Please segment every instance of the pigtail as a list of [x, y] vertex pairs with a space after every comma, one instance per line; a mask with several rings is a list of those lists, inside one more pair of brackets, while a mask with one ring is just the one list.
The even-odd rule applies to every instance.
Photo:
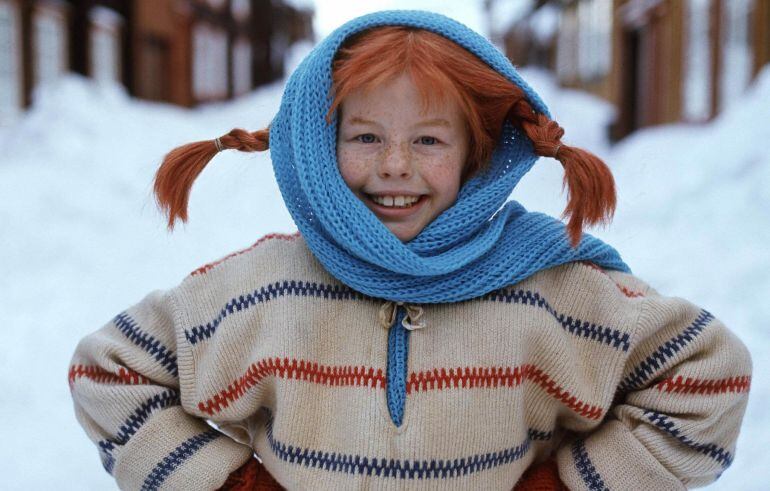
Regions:
[[616, 196], [614, 179], [610, 170], [602, 160], [590, 152], [563, 144], [561, 141], [564, 131], [558, 124], [544, 115], [535, 112], [524, 98], [520, 98], [512, 105], [509, 115], [514, 123], [518, 123], [533, 143], [536, 155], [555, 158], [561, 162], [565, 172], [562, 189], [567, 188], [568, 194], [568, 203], [562, 215], [563, 219], [569, 217], [567, 230], [572, 247], [576, 247], [580, 240], [584, 224], [593, 225], [600, 223], [608, 224], [612, 219], [616, 205]]
[[200, 141], [183, 145], [174, 149], [167, 154], [156, 173], [154, 181], [154, 192], [158, 206], [168, 218], [168, 231], [173, 230], [176, 219], [187, 222], [187, 209], [190, 191], [194, 181], [206, 166], [220, 150], [233, 149], [246, 152], [263, 151], [269, 149], [269, 128], [251, 133], [242, 129], [234, 129], [225, 135], [216, 139]]

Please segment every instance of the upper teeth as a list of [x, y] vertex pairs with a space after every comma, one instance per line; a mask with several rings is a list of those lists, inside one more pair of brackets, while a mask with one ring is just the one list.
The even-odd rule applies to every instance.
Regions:
[[409, 196], [399, 195], [397, 196], [372, 196], [372, 199], [379, 204], [386, 206], [401, 206], [410, 205], [415, 202], [419, 200], [419, 196]]

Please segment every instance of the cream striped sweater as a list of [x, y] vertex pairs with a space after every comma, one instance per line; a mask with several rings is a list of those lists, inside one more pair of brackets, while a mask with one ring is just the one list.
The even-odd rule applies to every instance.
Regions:
[[301, 236], [274, 234], [239, 252], [197, 270], [172, 290], [155, 291], [79, 342], [71, 362], [69, 380], [76, 416], [121, 489], [215, 489], [255, 452], [273, 476], [287, 489], [511, 489], [526, 468], [555, 452], [561, 478], [571, 490], [683, 489], [711, 483], [731, 464], [750, 386], [751, 358], [744, 344], [713, 315], [683, 299], [662, 296], [633, 275], [600, 269], [588, 263], [572, 263], [545, 270], [516, 284], [469, 301], [451, 304], [400, 305], [356, 293], [329, 275], [312, 255]]

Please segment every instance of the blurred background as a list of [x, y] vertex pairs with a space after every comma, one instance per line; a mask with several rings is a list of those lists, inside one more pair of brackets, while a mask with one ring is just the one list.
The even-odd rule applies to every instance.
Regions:
[[[360, 5], [306, 0], [219, 0], [197, 1], [167, 0], [0, 0], [0, 124], [11, 124], [31, 105], [34, 88], [71, 71], [99, 82], [117, 82], [133, 97], [191, 107], [204, 102], [230, 100], [285, 76], [285, 58], [292, 45], [301, 41], [314, 42], [345, 20], [378, 8], [421, 7], [418, 2], [356, 2]], [[589, 91], [612, 103], [617, 113], [608, 130], [615, 141], [639, 128], [678, 121], [705, 122], [714, 118], [741, 94], [770, 59], [770, 8], [766, 0], [531, 0], [486, 0], [463, 2], [424, 2], [422, 7], [454, 14], [471, 27], [486, 34], [519, 66], [539, 66], [553, 73], [560, 85]]]
[[[267, 127], [277, 110], [286, 78], [315, 43], [347, 20], [370, 11], [401, 8], [427, 9], [451, 16], [491, 39], [542, 97], [565, 132], [565, 142], [591, 150], [607, 162], [616, 178], [619, 206], [612, 226], [589, 232], [616, 246], [634, 272], [664, 294], [685, 297], [722, 319], [753, 351], [754, 371], [749, 406], [733, 464], [710, 489], [767, 490], [770, 387], [764, 350], [770, 345], [770, 149], [770, 0], [377, 0], [362, 2], [295, 0], [0, 0], [0, 297], [4, 353], [0, 358], [0, 461], [4, 470], [0, 489], [115, 489], [114, 480], [100, 468], [99, 453], [76, 422], [67, 385], [70, 358], [78, 341], [154, 289], [173, 287], [199, 266], [246, 247], [266, 233], [296, 231], [278, 191], [267, 152], [258, 156], [223, 152], [203, 171], [192, 191], [189, 222], [170, 235], [152, 199], [152, 177], [164, 155], [179, 144], [221, 136], [235, 126], [253, 130]], [[561, 166], [542, 158], [511, 195], [530, 209], [559, 216], [567, 201], [561, 191]]]

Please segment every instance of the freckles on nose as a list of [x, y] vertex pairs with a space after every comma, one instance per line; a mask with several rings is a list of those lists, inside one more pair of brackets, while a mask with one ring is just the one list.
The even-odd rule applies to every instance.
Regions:
[[391, 143], [385, 146], [380, 155], [381, 159], [389, 161], [395, 156], [399, 156], [403, 159], [409, 159], [411, 150], [409, 142], [397, 144]]

